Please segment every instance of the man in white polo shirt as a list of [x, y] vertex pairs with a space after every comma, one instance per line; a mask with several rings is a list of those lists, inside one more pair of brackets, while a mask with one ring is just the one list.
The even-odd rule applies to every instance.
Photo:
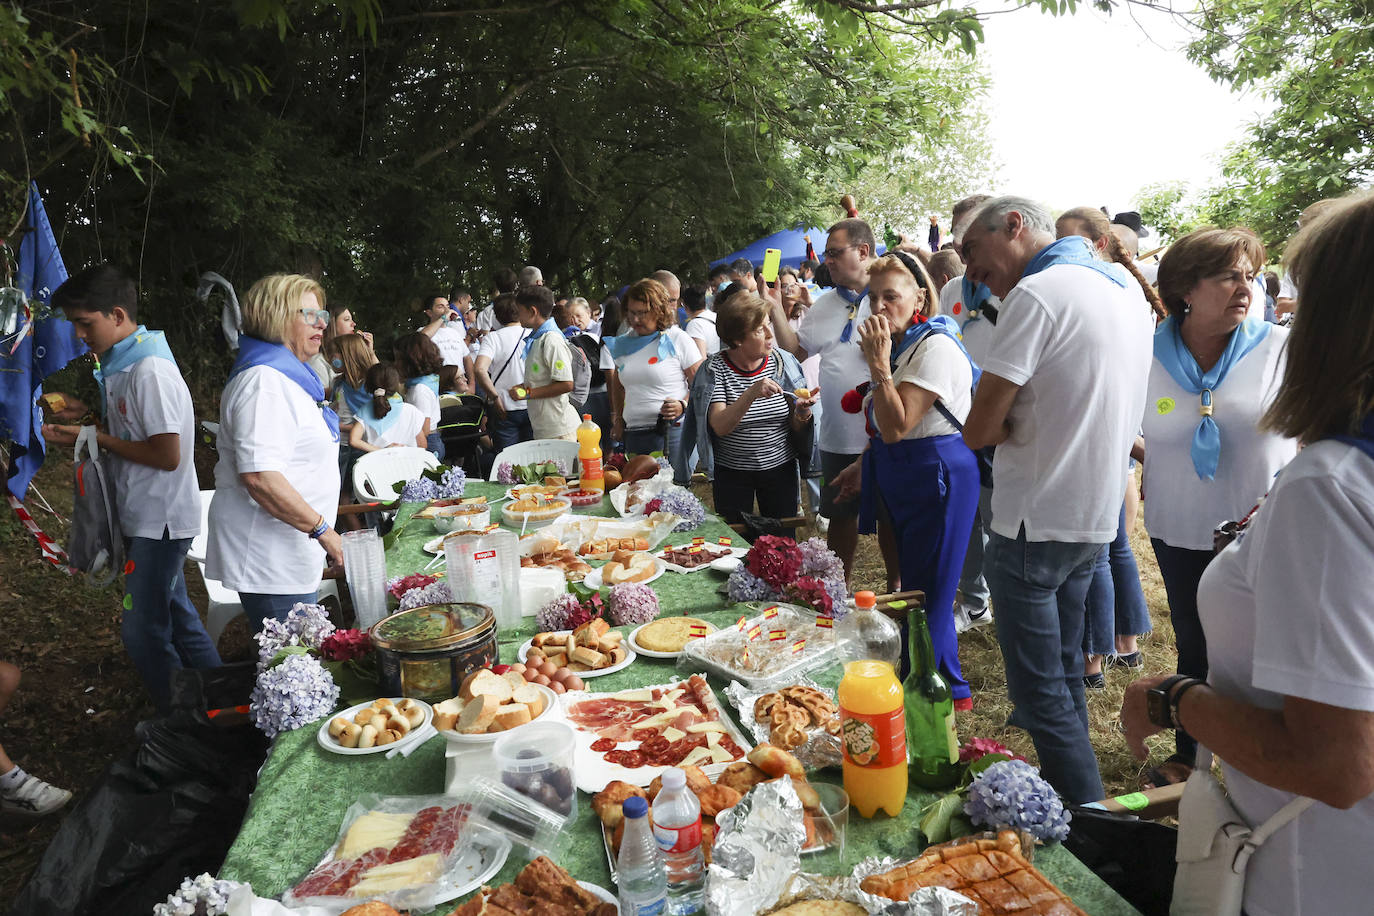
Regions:
[[1126, 479], [1120, 473], [1141, 423], [1151, 354], [1150, 311], [1137, 284], [1118, 266], [1099, 261], [1087, 240], [1073, 236], [1056, 241], [1053, 220], [1043, 206], [1021, 197], [1000, 197], [987, 201], [975, 214], [961, 241], [970, 281], [984, 284], [1002, 300], [996, 332], [982, 364], [983, 374], [963, 434], [971, 449], [997, 444], [993, 469], [992, 520], [984, 567], [997, 613], [997, 635], [1003, 654], [1010, 697], [1016, 706], [1010, 723], [1028, 730], [1035, 744], [1044, 777], [1072, 804], [1102, 798], [1102, 783], [1089, 735], [1081, 647], [1086, 593], [1095, 556], [1115, 537]]
[[459, 387], [462, 392], [471, 393], [473, 389], [472, 382], [474, 378], [473, 359], [464, 331], [449, 325], [453, 312], [448, 297], [438, 293], [425, 297], [422, 307], [422, 318], [427, 323], [418, 330], [431, 338], [439, 350], [444, 365], [457, 367], [460, 374]]

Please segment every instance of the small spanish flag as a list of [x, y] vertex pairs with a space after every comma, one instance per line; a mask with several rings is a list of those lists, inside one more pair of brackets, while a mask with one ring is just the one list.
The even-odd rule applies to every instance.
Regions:
[[747, 620], [745, 616], [741, 616], [738, 620], [735, 626], [742, 633], [746, 630], [747, 626]]
[[775, 619], [779, 614], [779, 608], [775, 605], [764, 610], [763, 615], [762, 616], [766, 619]]
[[822, 628], [833, 628], [833, 618], [825, 615], [818, 615], [816, 619], [816, 626]]
[[722, 536], [718, 538], [718, 543], [720, 546], [724, 546], [728, 547], [732, 545], [732, 539], [726, 536]]
[[692, 538], [691, 544], [694, 546], [698, 546], [704, 544], [705, 538], [701, 536], [697, 536]]
[[792, 648], [793, 655], [800, 654], [805, 650], [806, 640], [804, 639], [799, 639], [793, 643]]
[[780, 641], [785, 639], [787, 635], [786, 630], [780, 629], [774, 629], [769, 631], [769, 641]]
[[762, 634], [762, 626], [755, 624], [749, 627], [747, 634], [750, 641], [756, 641]]
[[707, 625], [703, 622], [694, 623], [689, 626], [689, 638], [704, 638], [707, 634]]
[[704, 546], [697, 544], [689, 547], [688, 550], [689, 554], [697, 554], [701, 552]]

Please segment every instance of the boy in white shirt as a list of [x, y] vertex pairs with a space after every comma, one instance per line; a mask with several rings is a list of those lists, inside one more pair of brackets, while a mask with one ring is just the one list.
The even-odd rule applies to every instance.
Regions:
[[515, 293], [521, 326], [532, 331], [522, 344], [525, 369], [523, 384], [510, 387], [507, 393], [515, 400], [527, 403], [534, 438], [574, 439], [579, 417], [571, 405], [569, 396], [574, 387], [571, 348], [553, 320], [554, 297], [552, 291], [543, 286], [530, 286]]
[[[103, 265], [89, 268], [68, 279], [53, 294], [53, 306], [60, 308], [101, 362], [96, 374], [102, 390], [104, 430], [97, 437], [98, 446], [110, 453], [121, 529], [128, 544], [121, 633], [127, 651], [159, 710], [170, 707], [172, 671], [182, 667], [210, 668], [222, 665], [219, 656], [187, 594], [183, 571], [186, 552], [200, 528], [200, 497], [192, 456], [196, 420], [189, 392], [161, 331], [150, 331], [136, 322], [137, 294], [134, 282], [114, 267]], [[74, 444], [80, 427], [46, 424], [42, 431], [49, 444]], [[71, 420], [86, 413], [85, 405], [64, 394], [67, 406], [58, 417]]]

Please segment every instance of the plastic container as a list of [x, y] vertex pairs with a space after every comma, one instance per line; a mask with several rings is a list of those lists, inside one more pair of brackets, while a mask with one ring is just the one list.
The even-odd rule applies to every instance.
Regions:
[[437, 533], [446, 534], [456, 531], [485, 529], [490, 523], [490, 506], [485, 503], [472, 503], [435, 509], [431, 519], [432, 525]]
[[384, 546], [375, 529], [364, 530], [345, 532], [342, 536], [342, 546], [347, 584], [357, 619], [357, 628], [365, 630], [369, 628], [388, 616]]
[[558, 722], [528, 724], [498, 737], [492, 748], [492, 757], [500, 773], [501, 783], [570, 820], [577, 816], [577, 791], [573, 775], [573, 762], [575, 735], [572, 727]]
[[501, 510], [503, 523], [523, 533], [545, 527], [570, 510], [573, 503], [567, 497], [557, 496], [542, 498], [535, 497], [538, 507], [525, 510], [514, 508], [524, 500], [504, 503]]
[[861, 591], [854, 594], [855, 609], [838, 622], [835, 628], [841, 643], [840, 660], [844, 662], [871, 659], [887, 663], [894, 671], [899, 670], [901, 659], [901, 633], [897, 623], [875, 610], [876, 596], [872, 591]]
[[852, 807], [863, 817], [872, 818], [880, 808], [895, 818], [901, 813], [907, 793], [908, 777], [902, 689], [891, 664], [881, 661], [866, 659], [848, 662], [838, 689], [843, 757], [843, 783]]
[[687, 916], [701, 912], [704, 902], [704, 858], [702, 849], [701, 810], [697, 795], [686, 787], [685, 773], [676, 766], [662, 772], [662, 789], [654, 799], [652, 833], [663, 855], [668, 883], [668, 911], [673, 916]]
[[471, 805], [471, 817], [475, 822], [503, 834], [535, 855], [549, 855], [556, 858], [560, 849], [560, 836], [569, 822], [568, 818], [553, 811], [504, 785], [479, 776], [466, 779], [450, 793], [450, 799]]
[[557, 568], [522, 567], [519, 572], [520, 582], [521, 613], [523, 617], [534, 617], [544, 605], [567, 592], [567, 582], [564, 572]]
[[625, 821], [625, 828], [618, 861], [617, 880], [619, 891], [618, 897], [620, 916], [667, 916], [667, 876], [662, 854], [651, 832], [648, 820], [648, 802], [643, 798], [634, 796], [625, 800], [622, 807]]
[[497, 627], [491, 608], [481, 604], [453, 603], [421, 606], [386, 617], [371, 628], [370, 637], [377, 654], [382, 683], [387, 695], [441, 701], [456, 696], [463, 679], [474, 670], [494, 664], [497, 659]]
[[604, 492], [605, 486], [601, 443], [601, 431], [599, 426], [593, 422], [590, 414], [583, 414], [581, 425], [577, 426], [576, 435], [579, 444], [580, 484], [582, 490], [596, 490]]
[[484, 604], [492, 608], [498, 628], [507, 629], [519, 626], [521, 619], [520, 586], [520, 558], [519, 539], [513, 532], [498, 529], [488, 532], [457, 532], [444, 538], [444, 550], [450, 591], [456, 601]]
[[[769, 606], [761, 615], [721, 629], [703, 638], [689, 640], [679, 655], [678, 670], [685, 673], [705, 672], [716, 675], [726, 682], [735, 679], [751, 689], [773, 689], [793, 683], [804, 673], [832, 662], [841, 645], [829, 618], [816, 615], [814, 611], [794, 605], [780, 604]], [[781, 629], [785, 635], [777, 639], [771, 638]]]

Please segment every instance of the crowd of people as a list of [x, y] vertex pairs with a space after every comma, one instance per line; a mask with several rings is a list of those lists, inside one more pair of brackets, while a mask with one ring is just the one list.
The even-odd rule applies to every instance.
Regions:
[[[1245, 227], [1203, 228], [1174, 241], [1155, 263], [1139, 262], [1140, 218], [1081, 206], [1058, 217], [1030, 198], [974, 196], [954, 204], [951, 242], [935, 252], [903, 243], [880, 255], [872, 227], [853, 212], [829, 228], [821, 259], [782, 269], [774, 281], [741, 258], [690, 284], [661, 269], [596, 302], [555, 294], [536, 267], [498, 271], [484, 308], [464, 288], [423, 299], [413, 326], [383, 354], [311, 277], [264, 276], [245, 295], [239, 351], [221, 398], [216, 493], [209, 509], [207, 573], [238, 592], [253, 627], [314, 596], [326, 563], [343, 563], [335, 511], [356, 455], [397, 444], [431, 449], [442, 459], [441, 405], [470, 397], [483, 401], [488, 455], [530, 438], [573, 439], [583, 413], [597, 420], [612, 448], [665, 455], [679, 484], [703, 474], [723, 518], [789, 518], [808, 508], [849, 573], [860, 533], [877, 533], [890, 588], [921, 589], [939, 665], [963, 710], [976, 702], [958, 661], [959, 633], [995, 621], [1015, 724], [1030, 733], [1044, 777], [1071, 803], [1104, 795], [1085, 702], [1110, 668], [1137, 669], [1151, 624], [1129, 538], [1143, 498], [1145, 523], [1164, 582], [1178, 649], [1178, 675], [1132, 683], [1121, 712], [1128, 742], [1143, 757], [1148, 733], [1173, 730], [1175, 754], [1147, 772], [1147, 785], [1179, 782], [1216, 752], [1239, 810], [1256, 824], [1298, 794], [1322, 803], [1258, 853], [1253, 912], [1354, 911], [1357, 897], [1340, 870], [1374, 821], [1374, 624], [1366, 608], [1374, 533], [1374, 194], [1309, 207], [1281, 278], [1266, 275], [1266, 245]], [[220, 661], [186, 594], [180, 568], [201, 516], [190, 452], [195, 414], [163, 335], [138, 324], [135, 286], [118, 269], [100, 265], [73, 276], [52, 297], [100, 359], [102, 445], [116, 458], [120, 519], [129, 542], [123, 639], [155, 703], [165, 708], [171, 671]], [[43, 428], [49, 443], [73, 442], [77, 427], [54, 421]], [[1217, 555], [1213, 531], [1235, 522], [1242, 533]], [[72, 398], [55, 421], [90, 413]]]

